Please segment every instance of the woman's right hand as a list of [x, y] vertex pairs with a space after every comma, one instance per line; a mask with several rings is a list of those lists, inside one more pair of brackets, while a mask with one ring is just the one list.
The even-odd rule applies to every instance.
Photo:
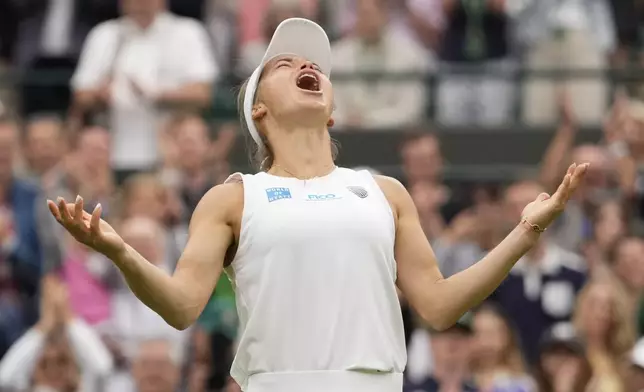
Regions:
[[78, 195], [75, 203], [68, 203], [60, 196], [56, 203], [50, 200], [46, 201], [52, 214], [59, 223], [79, 242], [112, 259], [123, 253], [126, 248], [123, 240], [109, 224], [100, 218], [102, 210], [100, 203], [96, 206], [91, 215], [83, 210], [83, 199]]

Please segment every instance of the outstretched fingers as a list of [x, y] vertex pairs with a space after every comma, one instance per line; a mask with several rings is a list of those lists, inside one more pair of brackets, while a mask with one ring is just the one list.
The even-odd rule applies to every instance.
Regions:
[[578, 165], [574, 162], [568, 169], [566, 174], [562, 182], [553, 196], [553, 200], [556, 204], [556, 208], [563, 209], [565, 205], [579, 185], [584, 176], [589, 165], [588, 163]]
[[102, 208], [101, 203], [97, 204], [92, 213], [90, 221], [90, 230], [92, 234], [97, 236], [100, 235], [100, 222], [102, 210]]

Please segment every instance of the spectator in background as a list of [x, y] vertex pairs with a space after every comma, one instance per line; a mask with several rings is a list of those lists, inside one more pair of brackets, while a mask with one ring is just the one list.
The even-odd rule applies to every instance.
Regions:
[[[533, 337], [540, 336], [555, 323], [568, 320], [572, 315], [575, 303], [575, 298], [585, 282], [584, 264], [580, 257], [557, 246], [546, 232], [529, 253], [518, 261], [510, 273], [491, 298], [505, 310], [515, 323], [519, 331], [527, 359], [532, 363], [537, 359], [538, 341]], [[506, 190], [503, 202], [507, 227], [514, 227], [516, 221], [520, 220], [526, 201], [533, 200], [545, 190], [536, 182], [525, 181], [513, 184]]]
[[562, 322], [554, 325], [540, 338], [538, 363], [536, 367], [536, 375], [540, 392], [588, 392], [588, 385], [591, 379], [592, 371], [587, 359], [583, 342], [577, 334], [574, 327], [571, 323]]
[[445, 16], [445, 24], [439, 51], [442, 73], [438, 85], [437, 119], [441, 124], [453, 126], [458, 125], [469, 125], [498, 126], [508, 122], [512, 111], [515, 89], [512, 80], [516, 67], [515, 61], [510, 58], [509, 27], [510, 22], [506, 13], [506, 0], [488, 0], [464, 1], [448, 0], [443, 2], [443, 12]]
[[[525, 66], [532, 71], [548, 71], [552, 70], [569, 71], [582, 69], [600, 72], [605, 69], [609, 55], [615, 46], [615, 26], [608, 0], [569, 1], [547, 0], [528, 0], [508, 3], [508, 12], [513, 15], [516, 27], [516, 38], [525, 53]], [[607, 84], [601, 75], [595, 75], [591, 78], [564, 77], [563, 81], [571, 96], [574, 113], [581, 124], [599, 124], [606, 109]], [[523, 120], [530, 125], [549, 125], [557, 121], [556, 90], [562, 84], [562, 79], [553, 80], [536, 75], [527, 79], [523, 96]]]
[[353, 73], [386, 73], [388, 78], [407, 74], [407, 80], [370, 80], [348, 79], [334, 81], [334, 96], [336, 103], [336, 109], [333, 116], [336, 127], [363, 127], [371, 129], [388, 129], [416, 124], [424, 117], [428, 95], [423, 80], [430, 67], [428, 59], [424, 56], [422, 47], [404, 35], [394, 33], [388, 25], [390, 17], [386, 0], [358, 0], [358, 19], [354, 30], [351, 35], [336, 42], [333, 46], [333, 67], [335, 75]]
[[619, 286], [611, 276], [604, 276], [590, 281], [579, 294], [574, 319], [575, 328], [586, 343], [588, 356], [591, 365], [593, 376], [591, 382], [592, 391], [603, 392], [619, 392], [626, 391], [623, 378], [625, 374], [624, 362], [628, 353], [635, 341], [634, 325], [631, 308], [625, 293], [621, 291]]
[[72, 113], [76, 123], [80, 123], [80, 116], [92, 109], [105, 105], [109, 107], [110, 127], [113, 134], [112, 163], [121, 181], [133, 172], [151, 170], [159, 163], [159, 133], [165, 121], [168, 107], [184, 106], [205, 107], [210, 104], [214, 81], [218, 74], [205, 29], [195, 20], [179, 17], [168, 12], [164, 0], [121, 0], [123, 15], [121, 19], [103, 23], [92, 30], [86, 42], [72, 83], [75, 91], [75, 107]]
[[35, 115], [28, 120], [24, 130], [24, 157], [26, 162], [28, 174], [40, 183], [45, 193], [52, 196], [56, 190], [48, 187], [55, 179], [61, 175], [64, 170], [63, 163], [64, 156], [67, 152], [67, 141], [65, 137], [64, 123], [61, 118], [55, 115]]
[[237, 4], [236, 0], [208, 0], [206, 6], [204, 24], [210, 36], [215, 60], [222, 75], [232, 75], [236, 69], [237, 63], [239, 56], [239, 34], [237, 22]]
[[[104, 325], [101, 329], [110, 343], [114, 356], [128, 358], [133, 351], [151, 337], [162, 339], [166, 341], [178, 350], [183, 351], [187, 346], [190, 331], [178, 331], [168, 325], [160, 316], [140, 302], [129, 289], [121, 276], [114, 271], [115, 288], [112, 294], [112, 317], [108, 324]], [[166, 242], [167, 238], [163, 233], [163, 229], [158, 222], [147, 217], [135, 216], [125, 220], [119, 225], [123, 238], [127, 238], [133, 248], [156, 266], [169, 273], [173, 272], [175, 256], [168, 255]], [[121, 368], [114, 376], [110, 383], [110, 389], [115, 391], [131, 383], [130, 376], [127, 372], [127, 368]], [[138, 375], [135, 370], [134, 377]]]
[[0, 353], [4, 353], [8, 347], [28, 327], [36, 322], [37, 306], [36, 295], [41, 274], [60, 265], [60, 249], [54, 234], [55, 224], [48, 215], [38, 188], [29, 181], [18, 177], [14, 173], [14, 158], [19, 146], [18, 131], [14, 124], [8, 121], [0, 120], [0, 286]]
[[644, 242], [641, 238], [633, 236], [623, 237], [618, 239], [613, 247], [612, 257], [610, 261], [613, 271], [623, 285], [623, 287], [629, 298], [629, 302], [635, 311], [636, 304], [643, 292], [644, 288]]
[[474, 339], [472, 357], [472, 370], [477, 387], [484, 392], [536, 392], [536, 386], [527, 373], [522, 354], [518, 334], [511, 321], [500, 308], [490, 305], [484, 305], [474, 312], [473, 324]]
[[75, 316], [69, 307], [66, 288], [57, 277], [49, 276], [43, 279], [42, 310], [38, 323], [20, 338], [12, 347], [0, 363], [0, 388], [17, 392], [38, 391], [101, 392], [102, 383], [112, 370], [112, 358], [95, 331]]
[[424, 350], [430, 349], [432, 357], [430, 375], [419, 380], [409, 380], [404, 384], [403, 392], [435, 392], [450, 391], [473, 392], [478, 390], [470, 379], [469, 365], [471, 358], [472, 331], [469, 319], [472, 315], [467, 314], [452, 327], [444, 331], [431, 333], [430, 346]]
[[134, 381], [134, 388], [120, 390], [117, 392], [174, 392], [178, 390], [181, 378], [181, 366], [183, 357], [181, 351], [176, 348], [172, 343], [164, 340], [150, 340], [141, 343], [138, 347], [132, 363], [132, 374]]
[[101, 0], [23, 0], [9, 2], [14, 4], [16, 34], [13, 55], [14, 66], [36, 72], [48, 72], [49, 80], [55, 83], [43, 83], [33, 78], [26, 78], [22, 84], [22, 100], [21, 109], [27, 116], [41, 112], [51, 112], [64, 113], [72, 100], [68, 83], [71, 76], [71, 71], [76, 65], [84, 39], [95, 22], [100, 18]]
[[112, 269], [111, 263], [100, 254], [95, 253], [85, 246], [79, 243], [66, 233], [64, 234], [65, 253], [61, 270], [61, 274], [68, 289], [71, 309], [78, 317], [90, 325], [100, 327], [102, 323], [108, 322], [111, 315], [111, 293], [109, 285], [109, 280]]
[[273, 1], [269, 7], [263, 20], [263, 34], [255, 39], [244, 43], [241, 47], [240, 59], [237, 68], [238, 74], [243, 78], [249, 77], [261, 61], [268, 46], [270, 40], [278, 26], [284, 20], [295, 17], [301, 17], [305, 15], [302, 9], [302, 4], [295, 1]]

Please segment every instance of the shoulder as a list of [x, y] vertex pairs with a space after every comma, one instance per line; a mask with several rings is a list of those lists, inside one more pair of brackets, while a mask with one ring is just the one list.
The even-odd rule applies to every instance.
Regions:
[[95, 42], [98, 40], [104, 40], [116, 35], [119, 31], [120, 21], [119, 19], [113, 19], [100, 23], [91, 29], [88, 35], [87, 40], [89, 42]]
[[399, 201], [411, 200], [408, 192], [402, 183], [398, 180], [392, 177], [381, 175], [373, 175], [374, 179], [385, 195], [390, 202]]
[[172, 25], [176, 33], [184, 35], [205, 37], [207, 34], [205, 27], [196, 20], [191, 18], [170, 14], [172, 15], [168, 15], [167, 19]]
[[192, 222], [198, 222], [207, 219], [207, 220], [214, 219], [231, 223], [237, 220], [243, 209], [244, 198], [243, 183], [240, 181], [227, 181], [226, 183], [215, 186], [208, 191], [202, 198], [198, 204], [192, 216]]
[[375, 181], [383, 193], [385, 197], [391, 206], [396, 218], [400, 218], [402, 215], [406, 215], [410, 213], [415, 214], [415, 206], [409, 193], [402, 183], [398, 180], [392, 177], [381, 175], [373, 175]]

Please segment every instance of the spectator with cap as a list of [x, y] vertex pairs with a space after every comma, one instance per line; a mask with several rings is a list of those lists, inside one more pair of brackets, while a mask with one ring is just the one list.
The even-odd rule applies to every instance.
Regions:
[[539, 357], [536, 368], [536, 377], [540, 392], [587, 392], [587, 388], [591, 378], [592, 371], [586, 356], [585, 348], [583, 342], [576, 332], [574, 326], [568, 322], [562, 322], [554, 325], [541, 336], [539, 343]]
[[[424, 347], [425, 353], [429, 350], [431, 354], [431, 367], [427, 376], [409, 378], [403, 387], [403, 392], [429, 392], [450, 391], [473, 392], [478, 390], [471, 379], [470, 369], [472, 336], [471, 314], [467, 313], [453, 326], [444, 331], [436, 331], [431, 333], [429, 347]], [[410, 347], [410, 357], [414, 354]], [[418, 339], [422, 341], [427, 339]]]
[[633, 348], [630, 354], [630, 367], [627, 381], [628, 391], [637, 392], [644, 392], [644, 339], [639, 339]]
[[527, 372], [517, 332], [511, 321], [502, 309], [491, 304], [485, 304], [474, 312], [472, 325], [474, 334], [472, 358], [472, 370], [476, 384], [481, 391], [486, 392], [536, 392], [536, 385]]

